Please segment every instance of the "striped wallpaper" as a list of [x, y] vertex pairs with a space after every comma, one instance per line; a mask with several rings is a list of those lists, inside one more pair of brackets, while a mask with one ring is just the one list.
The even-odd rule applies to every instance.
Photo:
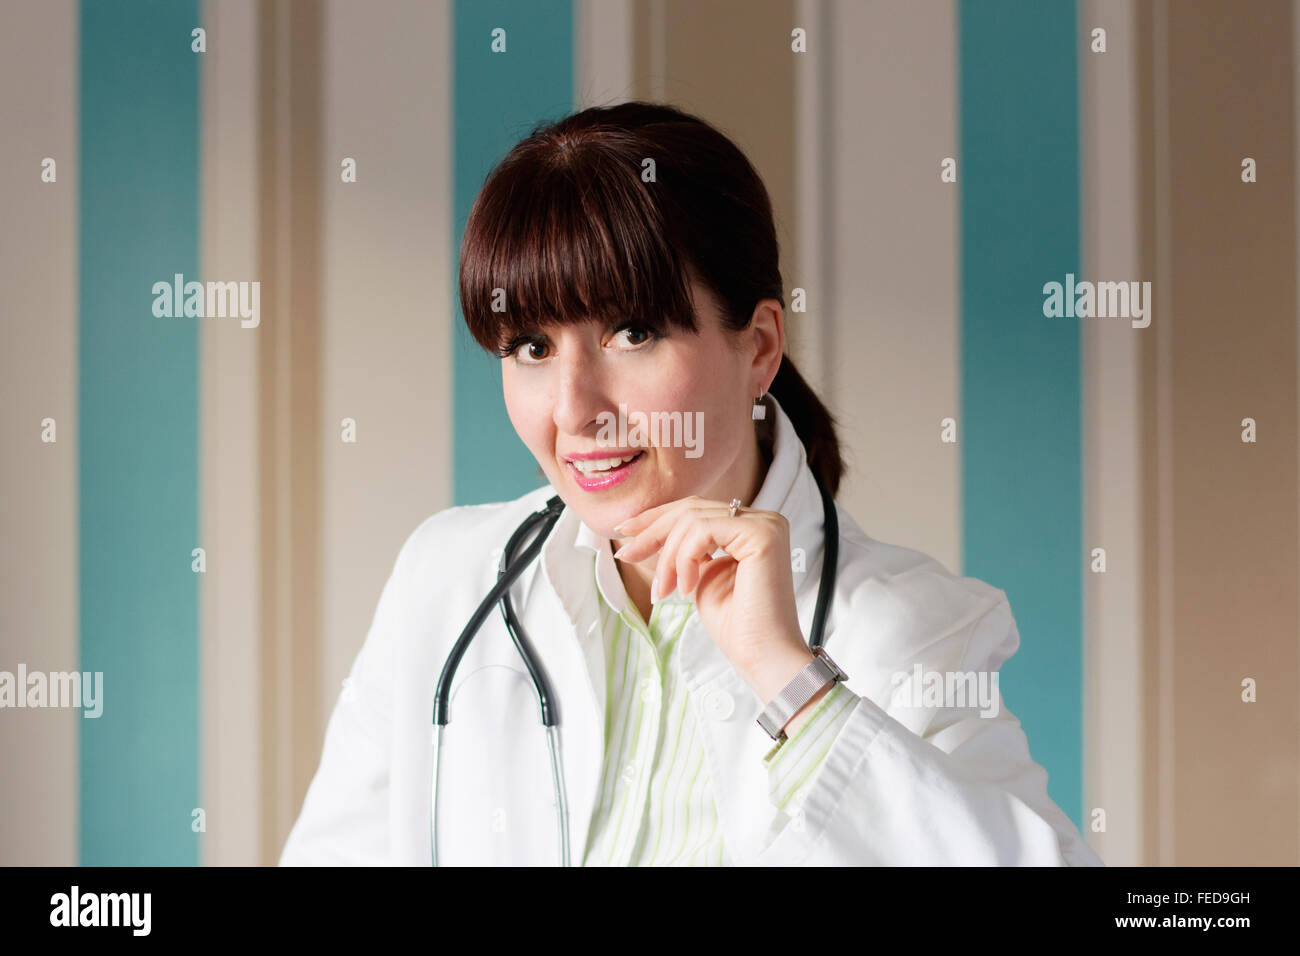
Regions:
[[[1263, 0], [1231, 15], [1209, 0], [999, 2], [580, 0], [466, 2], [15, 0], [0, 15], [0, 98], [11, 133], [0, 146], [8, 222], [3, 227], [6, 431], [2, 669], [103, 671], [106, 703], [98, 720], [59, 710], [0, 712], [0, 761], [25, 770], [0, 779], [0, 863], [222, 864], [274, 862], [316, 765], [325, 725], [401, 542], [422, 518], [449, 505], [510, 498], [536, 485], [536, 466], [506, 419], [498, 372], [464, 332], [455, 290], [459, 233], [488, 168], [536, 123], [609, 99], [663, 97], [719, 123], [751, 156], [773, 195], [788, 287], [806, 289], [809, 311], [789, 315], [791, 352], [837, 413], [851, 468], [841, 501], [873, 538], [914, 547], [1008, 592], [1022, 640], [1000, 686], [1049, 776], [1049, 792], [1110, 864], [1300, 861], [1300, 468], [1296, 317], [1296, 63], [1300, 22], [1290, 1]], [[1155, 318], [1147, 329], [1042, 315], [1043, 283], [1067, 276], [1153, 282]], [[261, 282], [261, 322], [155, 317], [151, 287], [183, 279]], [[808, 30], [808, 53], [790, 53], [791, 29]], [[1241, 182], [1242, 157], [1257, 160], [1258, 182]], [[42, 158], [57, 159], [57, 182], [41, 182]], [[57, 420], [58, 442], [39, 440], [44, 419]], [[1258, 422], [1258, 441], [1241, 442], [1244, 417]], [[1257, 679], [1258, 701], [1241, 701], [1244, 678]], [[1096, 27], [1108, 32], [1106, 53], [1091, 50]], [[506, 53], [491, 52], [493, 29], [505, 30]], [[194, 27], [206, 29], [206, 52], [192, 50]]]

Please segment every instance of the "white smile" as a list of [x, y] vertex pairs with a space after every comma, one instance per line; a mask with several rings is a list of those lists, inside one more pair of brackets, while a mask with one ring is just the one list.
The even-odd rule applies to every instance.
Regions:
[[572, 465], [585, 475], [595, 475], [615, 469], [634, 460], [642, 454], [641, 451], [629, 456], [617, 458], [596, 459], [581, 461], [569, 461]]

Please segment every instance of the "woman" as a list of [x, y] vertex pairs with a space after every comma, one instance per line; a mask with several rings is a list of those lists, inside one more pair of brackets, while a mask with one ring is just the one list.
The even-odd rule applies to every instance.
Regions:
[[[511, 422], [549, 484], [512, 502], [446, 509], [423, 522], [403, 547], [326, 734], [322, 759], [281, 863], [680, 865], [1098, 864], [1074, 826], [1046, 795], [1046, 773], [1030, 758], [1025, 735], [997, 692], [996, 671], [1018, 646], [1017, 630], [1003, 591], [956, 576], [920, 552], [874, 541], [831, 502], [844, 470], [831, 416], [785, 356], [784, 300], [770, 200], [756, 172], [735, 145], [704, 121], [666, 106], [630, 103], [584, 111], [533, 131], [489, 175], [466, 224], [460, 267], [461, 306], [475, 340], [501, 357], [504, 394]], [[500, 616], [481, 600], [497, 582], [506, 543], [518, 526], [550, 501], [558, 517], [507, 593], [548, 685], [558, 731], [543, 729], [538, 692]], [[817, 652], [810, 649], [830, 517], [838, 522], [836, 574]], [[959, 675], [970, 694], [929, 696], [907, 682], [915, 672]], [[454, 670], [444, 667], [464, 627], [482, 605], [486, 618]], [[430, 747], [430, 714], [445, 706], [446, 728]], [[435, 687], [446, 672], [450, 696], [435, 707]]]

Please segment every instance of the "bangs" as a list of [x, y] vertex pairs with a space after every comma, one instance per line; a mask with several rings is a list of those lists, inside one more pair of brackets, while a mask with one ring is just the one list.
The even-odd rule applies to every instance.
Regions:
[[667, 237], [672, 231], [651, 194], [660, 184], [642, 182], [639, 167], [596, 145], [568, 142], [551, 154], [528, 148], [512, 154], [489, 176], [469, 216], [462, 242], [460, 265], [461, 308], [471, 333], [480, 346], [497, 356], [507, 343], [546, 324], [590, 321], [629, 322], [662, 334], [668, 326], [697, 331], [690, 285], [695, 273]]

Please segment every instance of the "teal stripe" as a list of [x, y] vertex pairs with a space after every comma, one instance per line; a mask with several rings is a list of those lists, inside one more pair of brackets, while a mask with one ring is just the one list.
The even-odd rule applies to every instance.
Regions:
[[80, 864], [85, 865], [196, 865], [199, 856], [190, 814], [198, 804], [198, 578], [191, 570], [191, 550], [198, 545], [198, 319], [154, 318], [152, 284], [177, 274], [199, 281], [199, 55], [190, 51], [190, 31], [201, 22], [197, 0], [84, 0], [80, 7], [79, 308], [79, 622], [81, 670], [104, 672], [103, 716], [80, 720]]
[[[557, 119], [573, 110], [573, 13], [571, 0], [458, 0], [454, 4], [454, 197], [455, 219], [453, 271], [458, 269], [460, 241], [472, 204], [492, 166], [540, 121]], [[498, 359], [485, 355], [466, 330], [457, 292], [455, 299], [453, 414], [454, 505], [510, 500], [543, 484], [536, 461], [517, 436], [506, 414]], [[506, 53], [491, 52], [492, 30], [505, 29]]]
[[1073, 0], [1021, 2], [963, 0], [960, 6], [961, 355], [963, 560], [965, 573], [1005, 589], [1020, 628], [1022, 647], [1003, 670], [1002, 690], [1008, 707], [1023, 721], [1035, 760], [1049, 771], [1049, 796], [1082, 827], [1082, 544], [1080, 331], [1078, 319], [1047, 319], [1042, 313], [1044, 283], [1080, 273], [1078, 52], [1077, 11]]

